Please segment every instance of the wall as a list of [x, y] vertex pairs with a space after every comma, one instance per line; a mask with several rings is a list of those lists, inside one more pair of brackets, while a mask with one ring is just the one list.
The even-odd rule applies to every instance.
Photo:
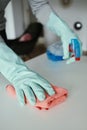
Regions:
[[9, 39], [13, 39], [20, 36], [24, 31], [25, 26], [24, 21], [24, 10], [23, 12], [24, 8], [23, 5], [22, 0], [12, 0], [8, 5], [6, 9], [6, 14], [5, 15], [7, 20], [6, 25], [6, 27], [7, 35]]
[[29, 4], [28, 0], [12, 0], [8, 5], [6, 8], [6, 12], [5, 16], [7, 20], [6, 25], [6, 27], [7, 35], [9, 39], [13, 39], [20, 36], [22, 34], [23, 34], [24, 31], [30, 23], [32, 21], [36, 21], [35, 17], [32, 15], [31, 10], [29, 6]]

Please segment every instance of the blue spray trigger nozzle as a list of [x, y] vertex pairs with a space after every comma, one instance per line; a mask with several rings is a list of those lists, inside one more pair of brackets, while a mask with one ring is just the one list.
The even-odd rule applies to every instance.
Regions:
[[75, 60], [78, 61], [80, 60], [80, 54], [81, 56], [80, 51], [80, 45], [78, 39], [71, 39], [71, 44], [70, 42], [69, 47], [70, 57], [75, 57]]

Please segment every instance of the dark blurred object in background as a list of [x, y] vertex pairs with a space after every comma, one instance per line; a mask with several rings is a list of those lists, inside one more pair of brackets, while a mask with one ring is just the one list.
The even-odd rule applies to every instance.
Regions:
[[21, 55], [26, 55], [32, 52], [37, 42], [38, 38], [42, 35], [43, 29], [43, 27], [41, 23], [35, 22], [33, 23], [31, 23], [22, 35], [18, 38], [10, 40], [11, 39], [7, 39], [5, 31], [6, 30], [0, 31], [0, 35], [2, 36], [6, 43], [16, 54]]

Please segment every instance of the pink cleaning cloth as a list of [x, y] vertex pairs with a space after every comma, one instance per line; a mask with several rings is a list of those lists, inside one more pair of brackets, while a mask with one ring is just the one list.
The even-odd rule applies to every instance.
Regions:
[[[41, 110], [42, 109], [46, 109], [47, 110], [55, 106], [56, 105], [58, 105], [66, 100], [68, 93], [69, 92], [65, 89], [60, 87], [53, 86], [52, 84], [53, 89], [55, 90], [55, 94], [51, 96], [49, 96], [46, 92], [46, 99], [43, 101], [39, 101], [37, 98], [37, 102], [35, 106], [33, 106]], [[10, 85], [9, 84], [6, 88], [6, 89], [8, 93], [9, 94], [13, 97], [16, 97], [16, 93], [14, 87]], [[29, 104], [29, 103], [26, 97], [25, 98], [25, 104]]]

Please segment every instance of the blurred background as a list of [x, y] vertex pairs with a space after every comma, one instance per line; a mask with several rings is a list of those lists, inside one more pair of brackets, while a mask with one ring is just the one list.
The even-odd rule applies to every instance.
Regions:
[[[77, 33], [81, 40], [83, 44], [83, 50], [84, 54], [87, 54], [87, 19], [87, 0], [81, 0], [83, 1], [77, 0], [49, 0], [50, 3], [53, 8], [57, 14], [66, 21], [73, 30]], [[9, 39], [14, 39], [18, 37], [23, 34], [23, 33], [28, 26], [31, 22], [35, 22], [37, 21], [35, 17], [33, 15], [30, 8], [29, 9], [29, 4], [27, 0], [12, 0], [9, 4], [6, 9], [6, 13], [5, 15], [7, 20], [6, 27], [7, 35]], [[47, 46], [57, 41], [59, 38], [56, 36], [46, 28], [44, 26], [43, 29], [43, 36], [41, 35], [38, 40], [37, 44], [39, 45], [39, 49], [34, 50], [35, 53], [35, 51], [38, 53], [34, 55], [41, 53], [45, 52]], [[43, 48], [42, 46], [43, 44]]]

